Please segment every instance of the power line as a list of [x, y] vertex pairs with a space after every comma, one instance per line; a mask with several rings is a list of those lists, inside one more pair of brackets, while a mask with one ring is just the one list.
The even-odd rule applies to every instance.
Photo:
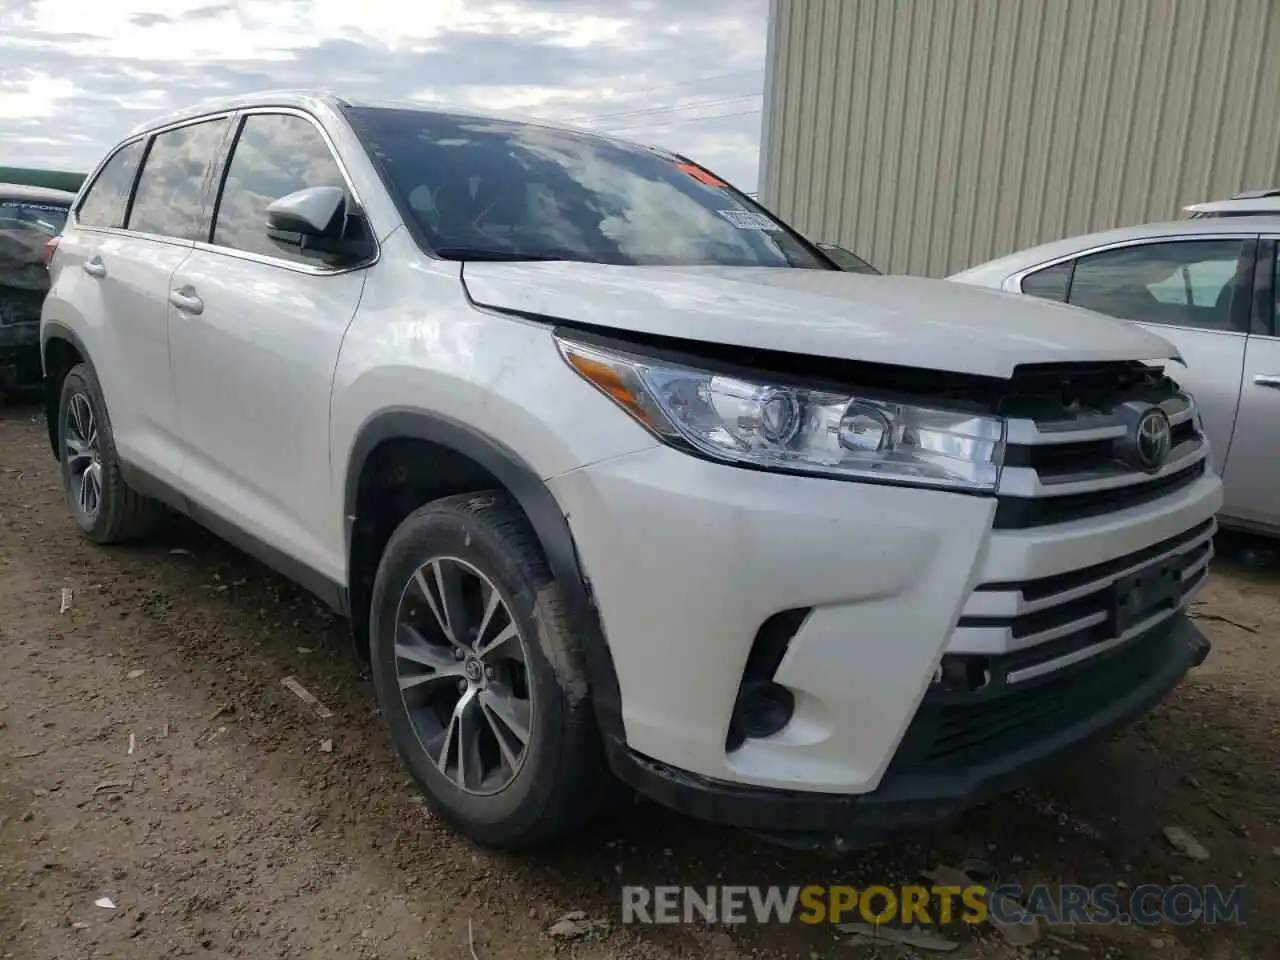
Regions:
[[[601, 98], [605, 100], [614, 100], [635, 97], [657, 91], [669, 89], [673, 87], [690, 86], [717, 80], [763, 73], [762, 67], [751, 70], [730, 72], [671, 82], [648, 88], [632, 91], [625, 91]], [[567, 117], [563, 122], [574, 122], [584, 119], [590, 119], [590, 115]]]
[[743, 116], [762, 113], [761, 107], [756, 109], [673, 120], [658, 124], [643, 124], [613, 128], [603, 132], [611, 134], [634, 130], [660, 130], [673, 125], [702, 121], [716, 120], [730, 117]]
[[698, 100], [661, 107], [648, 108], [616, 113], [575, 118], [577, 122], [590, 121], [627, 119], [655, 114], [677, 112], [707, 106], [715, 106], [744, 101], [762, 96], [761, 91], [748, 94], [705, 100]]

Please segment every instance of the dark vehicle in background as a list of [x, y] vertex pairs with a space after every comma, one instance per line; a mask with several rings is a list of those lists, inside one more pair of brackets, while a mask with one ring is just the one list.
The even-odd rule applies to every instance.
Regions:
[[75, 196], [68, 191], [0, 182], [0, 391], [39, 385], [42, 379], [39, 339], [41, 308], [50, 286], [45, 260], [46, 243], [60, 234]]
[[829, 242], [819, 242], [814, 244], [832, 261], [843, 271], [875, 275], [880, 275], [881, 272], [865, 260], [840, 245]]

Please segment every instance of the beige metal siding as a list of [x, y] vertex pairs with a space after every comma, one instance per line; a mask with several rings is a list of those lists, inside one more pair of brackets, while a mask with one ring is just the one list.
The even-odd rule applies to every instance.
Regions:
[[939, 276], [1036, 243], [1129, 223], [1178, 217], [1187, 203], [1280, 184], [1280, 0], [774, 0], [761, 191], [765, 203], [815, 239], [838, 241], [887, 270]]

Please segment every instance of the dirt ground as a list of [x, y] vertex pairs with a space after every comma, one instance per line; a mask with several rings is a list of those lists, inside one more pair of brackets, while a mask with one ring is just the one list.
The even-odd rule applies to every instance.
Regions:
[[[547, 851], [519, 859], [473, 847], [430, 818], [392, 754], [365, 671], [351, 649], [343, 625], [297, 589], [204, 532], [176, 519], [152, 545], [106, 550], [82, 541], [60, 496], [37, 407], [0, 407], [0, 958], [395, 958], [666, 958], [983, 956], [1221, 958], [1280, 955], [1280, 566], [1243, 566], [1222, 558], [1195, 612], [1216, 647], [1206, 664], [1146, 721], [1033, 786], [904, 844], [832, 860], [775, 849], [739, 833], [694, 822], [650, 805], [638, 805]], [[964, 944], [951, 953], [857, 943], [825, 926], [636, 927], [619, 924], [621, 884], [917, 883], [922, 869], [983, 859], [1006, 881], [1247, 886], [1247, 925], [1053, 930], [1019, 953], [992, 927], [946, 932]], [[1210, 851], [1204, 863], [1178, 856], [1161, 833], [1168, 824], [1187, 827]], [[604, 923], [581, 940], [557, 940], [548, 928], [573, 909]], [[321, 720], [280, 683], [293, 675], [334, 712]]]

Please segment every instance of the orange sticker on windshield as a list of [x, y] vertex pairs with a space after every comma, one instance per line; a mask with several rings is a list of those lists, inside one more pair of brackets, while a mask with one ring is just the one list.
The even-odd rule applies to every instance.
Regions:
[[723, 188], [728, 185], [699, 166], [689, 163], [678, 163], [677, 165], [680, 170], [701, 183], [716, 188]]

